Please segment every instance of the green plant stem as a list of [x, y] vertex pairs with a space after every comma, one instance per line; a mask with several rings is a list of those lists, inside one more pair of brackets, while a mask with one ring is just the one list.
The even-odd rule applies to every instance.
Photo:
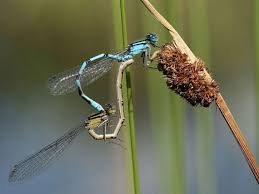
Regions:
[[[172, 181], [173, 185], [172, 190], [174, 191], [171, 193], [184, 194], [185, 192], [185, 161], [184, 157], [185, 153], [185, 143], [184, 138], [185, 130], [184, 125], [185, 107], [182, 100], [175, 94], [171, 93], [170, 97], [171, 113], [172, 146], [172, 158], [173, 164], [172, 162], [173, 167], [172, 172]], [[167, 13], [169, 21], [171, 21], [179, 32], [183, 32], [183, 29], [181, 28], [183, 21], [181, 15], [183, 2], [180, 0], [173, 0], [175, 1], [167, 0], [167, 9], [168, 7]]]
[[[124, 46], [123, 41], [122, 25], [121, 16], [121, 5], [120, 0], [112, 0], [113, 18], [113, 31], [114, 37], [112, 40], [112, 44], [114, 49], [119, 50], [123, 49]], [[127, 189], [129, 194], [134, 192], [133, 184], [134, 185], [133, 179], [133, 175], [132, 158], [130, 153], [129, 155], [129, 151], [131, 151], [130, 146], [131, 148], [130, 135], [130, 131], [128, 130], [129, 122], [127, 118], [125, 121], [125, 125], [128, 127], [124, 129], [126, 130], [122, 130], [123, 138], [124, 140], [125, 138], [125, 146], [130, 149], [127, 149], [127, 152], [125, 152], [125, 163], [126, 169], [125, 167], [126, 182], [126, 191]], [[111, 76], [116, 77], [118, 73], [118, 69], [117, 68], [113, 71]], [[123, 86], [127, 85], [126, 84], [126, 80], [124, 77], [123, 82]], [[126, 110], [127, 106], [127, 100], [125, 97], [125, 110]], [[127, 88], [123, 87], [123, 93], [126, 93], [126, 89]], [[125, 117], [128, 118], [128, 115], [126, 111], [125, 111]], [[114, 90], [114, 83], [113, 81], [112, 87], [112, 91]], [[112, 96], [115, 93], [113, 92], [112, 92]]]
[[126, 47], [128, 43], [126, 42], [128, 42], [127, 39], [127, 34], [126, 19], [126, 15], [125, 6], [125, 2], [124, 0], [120, 0], [120, 4], [121, 16], [121, 21], [122, 33], [123, 43], [123, 47]]
[[[255, 0], [255, 38], [256, 42], [255, 40], [256, 53], [255, 51], [256, 59], [256, 118], [257, 118], [258, 118], [259, 114], [259, 4], [258, 0]], [[256, 151], [257, 159], [259, 160], [259, 125], [259, 121], [258, 119], [256, 119], [256, 126], [257, 131], [256, 138], [257, 136], [256, 147]]]
[[[184, 157], [185, 153], [184, 128], [184, 107], [182, 103], [182, 99], [168, 90], [164, 81], [161, 77], [159, 72], [155, 71], [148, 71], [148, 97], [149, 103], [150, 125], [152, 129], [152, 135], [157, 157], [158, 158], [156, 162], [159, 165], [156, 171], [157, 185], [162, 193], [173, 194], [185, 194], [185, 166]], [[151, 2], [159, 9], [164, 9], [167, 15], [167, 18], [174, 23], [180, 24], [182, 1], [180, 0], [168, 0], [164, 1], [154, 0]], [[155, 32], [159, 32], [159, 42], [164, 43], [172, 40], [172, 38], [166, 31], [162, 30], [160, 24], [154, 21], [153, 17], [148, 12], [140, 10], [143, 12], [142, 18], [142, 26], [145, 30], [145, 34], [148, 31]], [[163, 114], [160, 114], [162, 110]], [[178, 27], [182, 25], [177, 25]]]
[[[154, 163], [156, 166], [154, 170], [155, 176], [157, 181], [156, 183], [156, 187], [161, 193], [174, 194], [174, 188], [175, 183], [173, 183], [174, 170], [174, 162], [173, 160], [174, 154], [171, 149], [173, 141], [172, 140], [173, 132], [171, 126], [171, 118], [170, 95], [167, 89], [164, 81], [161, 77], [159, 71], [146, 71], [147, 79], [147, 90], [148, 112], [149, 128], [146, 133], [152, 133], [148, 136], [153, 139], [151, 141], [155, 152], [154, 155], [155, 159]], [[145, 9], [141, 2], [140, 5], [139, 13], [141, 13], [140, 20], [141, 18], [141, 30], [142, 34], [146, 34], [148, 32], [159, 32], [159, 43], [166, 42], [167, 33], [161, 33], [160, 26], [157, 22], [154, 22], [153, 18]], [[162, 2], [158, 0], [151, 1], [159, 8], [165, 7], [164, 5], [164, 1]], [[156, 63], [153, 63], [152, 66], [156, 65]], [[152, 48], [152, 52], [156, 50]]]
[[[195, 111], [196, 121], [196, 138], [197, 160], [197, 173], [198, 193], [208, 193], [212, 194], [215, 193], [215, 182], [213, 169], [213, 155], [212, 157], [213, 149], [213, 126], [211, 110], [200, 107]], [[189, 9], [190, 31], [191, 32], [190, 37], [191, 46], [196, 54], [200, 55], [206, 62], [206, 67], [209, 62], [210, 55], [209, 40], [208, 14], [207, 9], [208, 5], [206, 0], [188, 0]]]
[[137, 161], [136, 142], [135, 136], [134, 119], [134, 115], [132, 99], [132, 91], [130, 77], [130, 72], [126, 72], [127, 93], [128, 103], [128, 113], [129, 123], [130, 133], [131, 151], [132, 162], [133, 172], [134, 192], [135, 194], [139, 194], [140, 193], [139, 188], [139, 181], [138, 166]]
[[[131, 81], [131, 77], [129, 69], [127, 69], [126, 72], [126, 88], [127, 104], [128, 104], [127, 108], [129, 124], [130, 136], [131, 149], [131, 153], [133, 172], [134, 194], [138, 194], [140, 193], [139, 188], [139, 177], [138, 170], [137, 157], [136, 146], [135, 129], [134, 116], [133, 105], [132, 92]], [[126, 21], [125, 2], [124, 0], [120, 0], [121, 20], [122, 28], [123, 46], [126, 47], [128, 43], [127, 42], [127, 34]]]
[[[113, 48], [117, 50], [119, 50], [123, 48], [123, 38], [121, 30], [122, 28], [121, 19], [120, 4], [119, 0], [114, 0], [112, 1], [113, 19], [113, 28], [114, 40], [112, 42]], [[114, 76], [116, 76], [115, 74]]]

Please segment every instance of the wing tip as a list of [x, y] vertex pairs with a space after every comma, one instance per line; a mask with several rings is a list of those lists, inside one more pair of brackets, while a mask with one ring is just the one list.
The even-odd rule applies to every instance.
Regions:
[[9, 173], [8, 182], [10, 183], [14, 183], [18, 181], [17, 176], [17, 169], [15, 165], [13, 168], [12, 167]]

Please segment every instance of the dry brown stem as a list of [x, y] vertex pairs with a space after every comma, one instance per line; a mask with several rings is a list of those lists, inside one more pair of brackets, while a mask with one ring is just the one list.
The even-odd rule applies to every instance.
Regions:
[[228, 107], [221, 94], [219, 94], [217, 98], [216, 103], [230, 128], [232, 133], [233, 134], [243, 153], [258, 183], [259, 183], [259, 173], [255, 158], [245, 139], [241, 132], [241, 131], [231, 112], [228, 108]]
[[[247, 143], [232, 114], [222, 96], [219, 92], [216, 101], [216, 103], [220, 110], [231, 131], [239, 145], [246, 159], [249, 166], [255, 177], [257, 181], [258, 184], [259, 182], [259, 171], [256, 162], [255, 158], [252, 153], [252, 152]], [[141, 0], [141, 1], [144, 5], [151, 13], [155, 17], [157, 21], [163, 25], [169, 32], [173, 38], [173, 41], [180, 51], [188, 56], [189, 63], [192, 64], [196, 62], [198, 60], [196, 56], [195, 56], [187, 45], [178, 33], [168, 21], [160, 14], [148, 0]], [[204, 68], [204, 73], [206, 77], [207, 80], [209, 81], [213, 80], [208, 72]], [[153, 55], [152, 58], [156, 58], [156, 55]], [[157, 51], [156, 54], [158, 53]]]

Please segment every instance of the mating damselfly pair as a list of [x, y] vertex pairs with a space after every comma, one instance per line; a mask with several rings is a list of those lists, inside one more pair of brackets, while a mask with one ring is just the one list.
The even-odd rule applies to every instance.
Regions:
[[[144, 66], [148, 66], [151, 52], [151, 46], [158, 47], [156, 44], [158, 40], [158, 35], [150, 33], [146, 37], [145, 39], [131, 43], [125, 50], [112, 54], [100, 54], [85, 61], [79, 66], [53, 76], [48, 80], [50, 93], [54, 95], [62, 95], [70, 93], [77, 90], [80, 96], [98, 112], [88, 117], [83, 124], [70, 130], [62, 136], [52, 143], [46, 146], [39, 151], [13, 166], [9, 175], [9, 182], [18, 182], [26, 179], [38, 174], [63, 152], [82, 131], [87, 130], [92, 137], [96, 139], [109, 139], [116, 138], [124, 120], [124, 115], [122, 93], [121, 89], [122, 77], [123, 72], [128, 65], [132, 63], [134, 56], [141, 54], [143, 58], [143, 62]], [[109, 125], [111, 116], [115, 114], [115, 109], [110, 105], [104, 107], [83, 93], [82, 85], [88, 85], [104, 75], [106, 73], [111, 70], [114, 61], [121, 62], [117, 78], [117, 94], [120, 118], [113, 132], [111, 133], [107, 133], [107, 126]], [[103, 128], [103, 134], [98, 134], [95, 130], [98, 128]]]

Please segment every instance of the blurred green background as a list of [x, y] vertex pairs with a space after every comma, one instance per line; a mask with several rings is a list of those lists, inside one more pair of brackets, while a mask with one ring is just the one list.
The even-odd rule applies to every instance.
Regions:
[[[101, 193], [112, 194], [133, 193], [130, 173], [131, 167], [127, 155], [129, 148], [123, 149], [119, 146], [102, 142], [96, 142], [85, 132], [69, 149], [60, 160], [40, 175], [22, 184], [8, 184], [8, 173], [13, 164], [39, 149], [61, 135], [68, 129], [75, 126], [94, 111], [75, 94], [53, 97], [47, 92], [46, 81], [49, 76], [79, 64], [84, 60], [101, 52], [110, 52], [121, 49], [119, 0], [106, 1], [78, 0], [71, 1], [51, 0], [15, 0], [5, 1], [1, 0], [0, 5], [0, 90], [0, 155], [0, 194], [51, 193], [55, 194], [86, 193]], [[145, 194], [161, 193], [172, 194], [203, 194], [230, 193], [241, 194], [245, 193], [254, 194], [259, 192], [258, 186], [239, 148], [219, 111], [214, 104], [208, 109], [191, 106], [167, 89], [161, 73], [155, 70], [146, 71], [141, 65], [141, 60], [139, 56], [131, 69], [136, 130], [139, 175], [140, 179], [140, 193]], [[217, 1], [209, 0], [151, 0], [157, 9], [172, 23], [196, 55], [202, 57], [206, 62], [215, 79], [219, 82], [222, 93], [241, 128], [250, 146], [259, 159], [259, 133], [256, 129], [256, 105], [259, 82], [256, 74], [259, 70], [259, 48], [259, 24], [257, 18], [259, 14], [259, 4], [257, 0], [249, 1], [221, 0]], [[140, 2], [141, 1], [126, 1], [128, 42], [143, 38], [149, 32], [156, 32], [160, 38], [159, 45], [172, 40], [165, 29], [158, 24]], [[115, 92], [115, 79], [118, 66], [116, 64], [111, 72], [88, 87], [87, 94], [103, 104], [110, 102], [116, 103]], [[126, 133], [128, 128], [124, 127], [120, 136], [127, 148]]]

